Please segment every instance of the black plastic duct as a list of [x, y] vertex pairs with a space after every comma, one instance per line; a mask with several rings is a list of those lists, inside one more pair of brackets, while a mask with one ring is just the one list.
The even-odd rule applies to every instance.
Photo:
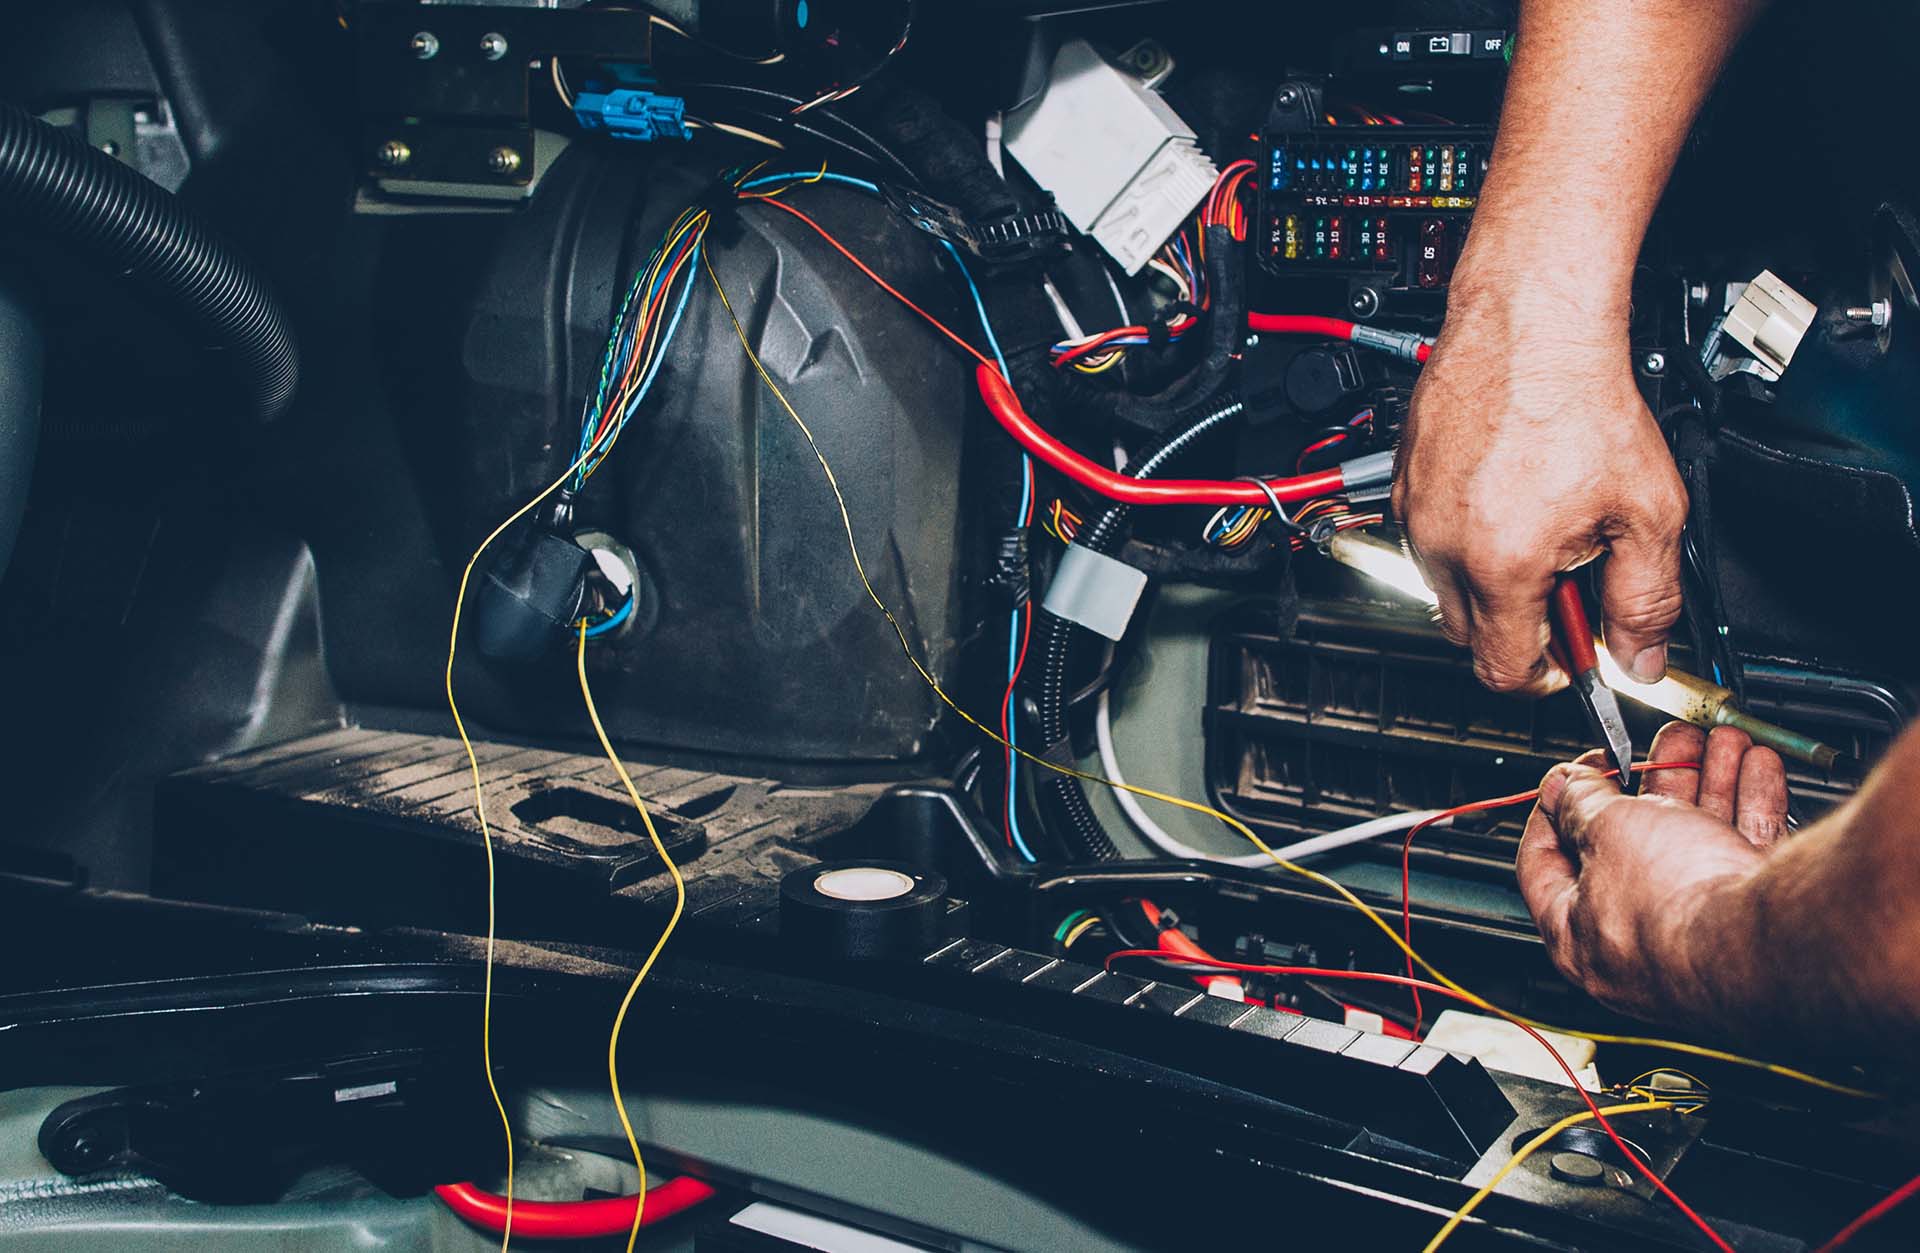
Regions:
[[49, 125], [13, 105], [0, 103], [0, 220], [54, 237], [186, 313], [215, 346], [231, 357], [250, 413], [265, 422], [280, 416], [290, 404], [298, 383], [298, 350], [284, 313], [260, 275], [215, 235], [211, 228], [169, 193], [121, 163], [90, 147], [77, 135]]

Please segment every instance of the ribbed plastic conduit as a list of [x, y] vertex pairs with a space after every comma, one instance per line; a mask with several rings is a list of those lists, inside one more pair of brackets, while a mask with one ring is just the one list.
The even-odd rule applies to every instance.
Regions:
[[182, 309], [218, 347], [230, 354], [251, 413], [264, 422], [278, 417], [290, 405], [298, 383], [298, 350], [284, 312], [260, 275], [171, 194], [67, 131], [50, 126], [15, 106], [0, 101], [0, 217], [57, 238]]

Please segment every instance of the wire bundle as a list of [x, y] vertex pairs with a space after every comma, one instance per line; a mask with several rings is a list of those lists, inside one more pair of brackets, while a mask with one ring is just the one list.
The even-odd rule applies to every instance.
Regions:
[[[1193, 235], [1184, 227], [1149, 262], [1149, 267], [1169, 280], [1178, 292], [1177, 314], [1164, 324], [1167, 341], [1178, 341], [1199, 323], [1198, 315], [1211, 307], [1204, 277], [1206, 227], [1228, 226], [1236, 240], [1244, 239], [1249, 218], [1239, 193], [1255, 167], [1251, 160], [1234, 161], [1219, 174], [1195, 217]], [[1153, 342], [1154, 327], [1128, 325], [1052, 345], [1054, 367], [1070, 366], [1083, 373], [1100, 373], [1118, 364], [1127, 348]]]

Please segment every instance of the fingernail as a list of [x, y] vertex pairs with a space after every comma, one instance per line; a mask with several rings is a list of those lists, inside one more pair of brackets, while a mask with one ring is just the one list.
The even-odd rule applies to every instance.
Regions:
[[1666, 667], [1666, 644], [1659, 644], [1644, 649], [1636, 654], [1629, 669], [1630, 674], [1642, 683], [1652, 683], [1661, 679], [1664, 675]]

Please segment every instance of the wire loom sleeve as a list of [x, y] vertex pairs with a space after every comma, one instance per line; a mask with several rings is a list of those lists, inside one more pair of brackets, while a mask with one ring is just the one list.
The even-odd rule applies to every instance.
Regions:
[[[1073, 651], [1085, 629], [1043, 610], [1040, 614], [1040, 669], [1034, 697], [1042, 741], [1049, 756], [1066, 749], [1069, 737], [1067, 689]], [[1086, 798], [1080, 779], [1046, 770], [1035, 783], [1042, 811], [1071, 851], [1091, 861], [1116, 861], [1120, 854]], [[1150, 455], [1128, 466], [1125, 474], [1112, 477], [1138, 487], [1196, 442], [1241, 414], [1244, 407], [1235, 396], [1220, 396], [1217, 407]], [[1130, 509], [1126, 503], [1114, 503], [1082, 531], [1074, 542], [1109, 556], [1124, 538]]]
[[57, 238], [182, 309], [236, 364], [251, 412], [263, 422], [279, 417], [292, 402], [299, 378], [298, 349], [284, 312], [259, 273], [173, 196], [121, 163], [11, 104], [0, 102], [0, 216]]

